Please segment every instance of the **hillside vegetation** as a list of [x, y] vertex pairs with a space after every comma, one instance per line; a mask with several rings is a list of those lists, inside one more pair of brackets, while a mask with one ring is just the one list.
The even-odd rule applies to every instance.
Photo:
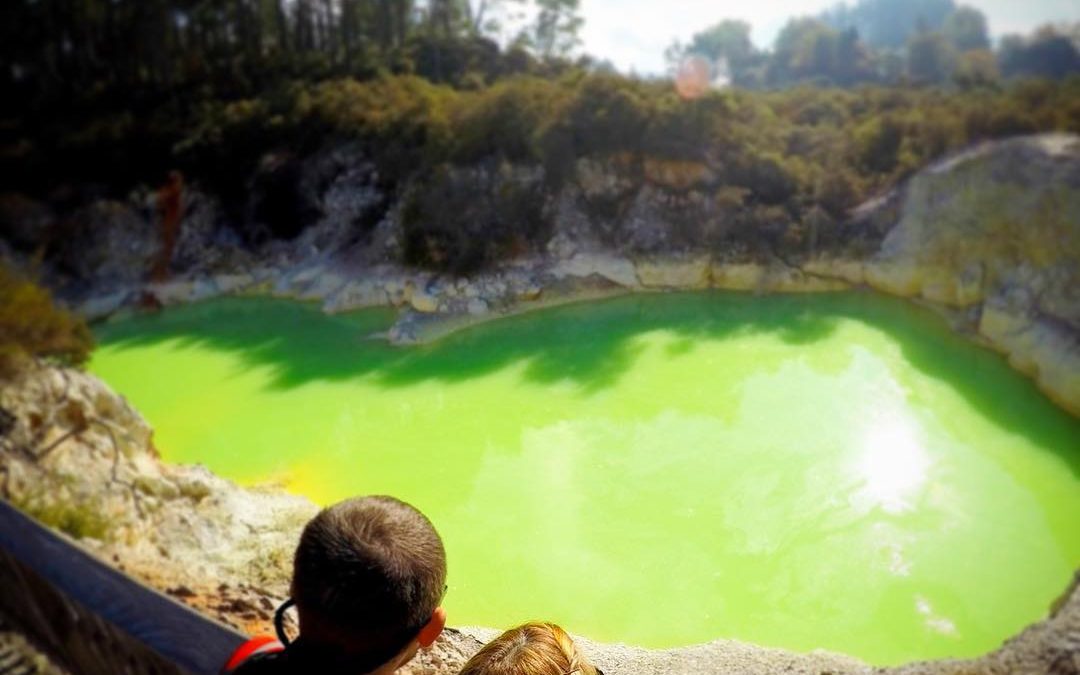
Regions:
[[86, 360], [93, 346], [93, 340], [87, 325], [82, 319], [55, 305], [48, 291], [0, 265], [0, 379], [11, 376], [31, 357], [43, 358], [68, 365], [80, 365]]
[[[365, 81], [346, 78], [310, 83], [295, 82], [264, 95], [227, 101], [208, 101], [188, 119], [166, 114], [93, 118], [27, 142], [21, 162], [40, 163], [41, 173], [24, 172], [21, 178], [25, 191], [54, 191], [63, 178], [98, 185], [101, 192], [128, 190], [140, 181], [153, 184], [168, 166], [177, 166], [196, 184], [221, 199], [232, 224], [243, 234], [252, 177], [270, 157], [286, 165], [275, 179], [285, 207], [274, 210], [291, 221], [268, 228], [276, 236], [292, 236], [317, 215], [287, 200], [305, 178], [287, 164], [345, 141], [355, 142], [377, 166], [382, 189], [408, 197], [407, 228], [430, 235], [438, 248], [454, 247], [456, 238], [447, 216], [474, 221], [457, 223], [471, 237], [479, 226], [505, 255], [542, 242], [551, 229], [545, 206], [561, 187], [580, 178], [580, 160], [605, 161], [632, 183], [653, 180], [676, 192], [705, 183], [711, 199], [749, 236], [778, 229], [794, 238], [809, 227], [825, 232], [857, 205], [942, 155], [977, 141], [1049, 130], [1080, 132], [1080, 78], [1063, 83], [1023, 82], [1003, 90], [952, 91], [929, 88], [794, 89], [774, 92], [715, 91], [695, 100], [682, 100], [668, 84], [572, 70], [557, 78], [515, 77], [478, 90], [457, 90], [413, 76], [381, 76]], [[541, 170], [537, 184], [503, 181], [498, 192], [475, 172], [450, 172], [454, 168], [481, 169], [486, 176], [524, 165]], [[407, 261], [436, 267], [461, 257], [454, 251], [412, 248]], [[621, 208], [617, 198], [594, 205], [599, 215]], [[649, 170], [661, 161], [663, 174]]]
[[[80, 208], [104, 200], [131, 202], [164, 183], [171, 169], [220, 207], [219, 226], [251, 247], [294, 237], [325, 214], [309, 195], [325, 190], [327, 178], [306, 161], [342, 147], [375, 167], [381, 203], [397, 205], [404, 230], [402, 262], [463, 275], [543, 246], [554, 232], [561, 196], [577, 189], [595, 235], [603, 244], [626, 241], [621, 226], [643, 186], [655, 188], [646, 200], [664, 210], [664, 244], [737, 254], [765, 247], [795, 255], [862, 236], [842, 228], [853, 208], [946, 153], [983, 140], [1048, 131], [1080, 132], [1080, 57], [1072, 27], [1047, 27], [1030, 36], [1010, 36], [992, 53], [985, 16], [952, 0], [865, 0], [789, 21], [770, 50], [754, 47], [748, 24], [724, 20], [667, 51], [675, 70], [688, 57], [705, 58], [715, 79], [700, 95], [680, 96], [671, 79], [624, 76], [596, 58], [576, 57], [582, 20], [579, 0], [385, 0], [240, 0], [224, 3], [167, 0], [10, 2], [0, 16], [0, 157], [2, 188], [48, 204], [57, 217], [30, 237], [0, 216], [0, 236], [16, 248], [54, 262], [78, 225]], [[376, 212], [351, 224], [359, 241], [388, 213]], [[506, 18], [523, 5], [532, 6], [531, 19], [511, 29]]]

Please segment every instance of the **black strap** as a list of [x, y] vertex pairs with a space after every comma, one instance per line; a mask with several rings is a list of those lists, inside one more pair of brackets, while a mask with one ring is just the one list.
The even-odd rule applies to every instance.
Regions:
[[295, 600], [292, 598], [288, 598], [277, 609], [274, 616], [274, 626], [277, 637], [280, 643], [286, 648], [290, 645], [290, 640], [284, 629], [284, 617], [287, 610], [295, 605]]

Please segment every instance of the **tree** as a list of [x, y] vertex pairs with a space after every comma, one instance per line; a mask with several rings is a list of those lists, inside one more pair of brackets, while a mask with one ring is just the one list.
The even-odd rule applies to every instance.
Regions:
[[468, 12], [468, 18], [471, 32], [475, 35], [499, 36], [507, 21], [512, 23], [523, 18], [519, 10], [528, 0], [472, 0], [466, 4]]
[[470, 6], [466, 0], [428, 0], [427, 5], [425, 22], [427, 30], [431, 33], [445, 38], [458, 36], [463, 34], [471, 27]]
[[368, 44], [368, 36], [365, 30], [365, 26], [367, 22], [367, 3], [362, 0], [341, 0], [340, 11], [340, 29], [344, 60], [347, 67], [352, 67], [363, 55]]
[[874, 78], [874, 67], [872, 61], [872, 55], [861, 41], [857, 32], [853, 27], [843, 31], [834, 39], [832, 78], [837, 84], [848, 86]]
[[1018, 36], [1008, 36], [1002, 40], [999, 57], [1002, 73], [1007, 77], [1041, 77], [1060, 79], [1070, 74], [1080, 72], [1080, 52], [1072, 39], [1052, 26], [1045, 26], [1029, 39]]
[[946, 18], [942, 27], [942, 32], [959, 53], [971, 50], [982, 50], [989, 49], [990, 43], [986, 17], [980, 10], [971, 7], [960, 6]]
[[775, 44], [774, 51], [769, 67], [769, 80], [775, 83], [790, 82], [813, 77], [827, 72], [831, 66], [831, 59], [829, 55], [831, 42], [835, 39], [837, 31], [821, 21], [807, 17], [789, 20], [778, 36]]
[[909, 77], [918, 82], [927, 83], [938, 83], [943, 82], [951, 76], [956, 59], [955, 50], [946, 38], [939, 32], [923, 31], [912, 37], [908, 45], [907, 72]]
[[676, 42], [664, 53], [670, 70], [674, 71], [689, 54], [701, 56], [717, 64], [724, 63], [728, 68], [734, 82], [741, 85], [750, 84], [753, 78], [752, 69], [762, 61], [762, 56], [755, 47], [750, 37], [752, 27], [746, 22], [734, 20], [725, 20], [693, 36], [689, 44], [685, 45]]
[[[208, 86], [217, 94], [243, 96], [280, 78], [321, 77], [331, 74], [369, 76], [379, 68], [408, 70], [407, 51], [419, 39], [426, 41], [427, 51], [438, 63], [441, 50], [460, 53], [450, 61], [475, 63], [496, 43], [479, 38], [500, 31], [501, 21], [512, 19], [531, 0], [12, 0], [0, 4], [0, 83], [8, 97], [35, 98], [41, 94], [69, 96], [73, 93], [127, 91], [184, 85]], [[542, 0], [535, 43], [548, 54], [561, 55], [574, 45], [581, 22], [577, 15], [580, 0]], [[484, 73], [502, 72], [498, 57]]]
[[959, 86], [968, 88], [973, 87], [985, 87], [998, 85], [1001, 78], [996, 59], [991, 51], [984, 49], [968, 50], [959, 55], [953, 75], [953, 79]]
[[853, 29], [839, 31], [820, 20], [811, 18], [791, 19], [778, 36], [773, 54], [768, 65], [769, 82], [780, 84], [804, 80], [819, 80], [834, 84], [847, 85], [871, 79], [874, 75], [869, 53], [859, 40], [857, 32]]
[[569, 55], [580, 43], [579, 33], [584, 20], [579, 16], [580, 0], [536, 0], [538, 11], [535, 21], [527, 35], [527, 43], [543, 58], [561, 57]]
[[866, 43], [876, 48], [901, 49], [920, 25], [929, 30], [939, 29], [955, 8], [954, 0], [860, 0], [852, 8], [843, 3], [823, 13], [820, 18], [833, 27], [840, 30], [854, 28]]

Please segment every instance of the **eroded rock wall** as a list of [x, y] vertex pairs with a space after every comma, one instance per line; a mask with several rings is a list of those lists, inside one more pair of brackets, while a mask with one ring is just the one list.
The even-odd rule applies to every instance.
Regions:
[[[304, 197], [321, 216], [291, 241], [271, 241], [254, 250], [229, 237], [211, 200], [189, 191], [175, 278], [163, 284], [146, 283], [142, 274], [154, 256], [153, 221], [139, 221], [137, 209], [112, 202], [81, 211], [83, 219], [115, 214], [118, 236], [110, 235], [110, 223], [99, 223], [57, 250], [87, 250], [86, 260], [47, 266], [46, 279], [91, 319], [137, 304], [166, 305], [243, 292], [320, 302], [329, 313], [382, 305], [402, 308], [402, 320], [389, 337], [403, 343], [427, 339], [468, 323], [540, 306], [620, 292], [721, 289], [761, 293], [830, 291], [863, 286], [930, 304], [952, 315], [955, 326], [1005, 354], [1015, 368], [1032, 377], [1047, 395], [1075, 415], [1080, 413], [1080, 142], [1075, 136], [1036, 136], [984, 144], [929, 167], [897, 189], [854, 210], [846, 222], [831, 225], [830, 245], [792, 243], [765, 233], [755, 241], [727, 236], [736, 224], [716, 177], [706, 166], [650, 161], [641, 166], [626, 158], [580, 161], [574, 179], [544, 209], [555, 221], [543, 249], [508, 258], [498, 266], [462, 278], [403, 265], [405, 232], [399, 203], [380, 187], [378, 171], [349, 145], [308, 160]], [[48, 209], [22, 200], [0, 200], [0, 218], [16, 247], [47, 230]], [[537, 170], [502, 170], [499, 186], [520, 178], [534, 188], [543, 178]], [[483, 185], [484, 169], [474, 169], [464, 177]]]
[[989, 344], [1007, 355], [1012, 366], [1034, 378], [1046, 394], [1075, 415], [1080, 415], [1080, 140], [1070, 136], [1044, 136], [999, 142], [974, 149], [924, 170], [908, 184], [896, 226], [889, 232], [878, 253], [866, 262], [865, 279], [870, 286], [889, 294], [920, 298], [939, 306], [968, 310], [976, 323], [971, 328]]

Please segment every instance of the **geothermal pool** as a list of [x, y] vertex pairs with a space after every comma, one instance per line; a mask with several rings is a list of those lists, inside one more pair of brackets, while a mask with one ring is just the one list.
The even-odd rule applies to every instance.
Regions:
[[897, 301], [860, 294], [758, 297], [718, 293], [638, 296], [552, 309], [471, 328], [428, 346], [398, 349], [365, 337], [390, 326], [392, 314], [382, 309], [329, 318], [312, 306], [268, 299], [225, 299], [101, 325], [91, 369], [128, 398], [156, 428], [156, 444], [168, 461], [201, 464], [243, 483], [277, 481], [324, 504], [357, 493], [391, 493], [415, 504], [431, 517], [447, 543], [450, 565], [450, 622], [503, 627], [531, 618], [551, 619], [594, 639], [668, 648], [730, 637], [799, 651], [822, 648], [850, 653], [877, 664], [984, 653], [1044, 614], [1080, 563], [1080, 422], [1057, 409], [995, 355], [955, 337], [937, 317]]

